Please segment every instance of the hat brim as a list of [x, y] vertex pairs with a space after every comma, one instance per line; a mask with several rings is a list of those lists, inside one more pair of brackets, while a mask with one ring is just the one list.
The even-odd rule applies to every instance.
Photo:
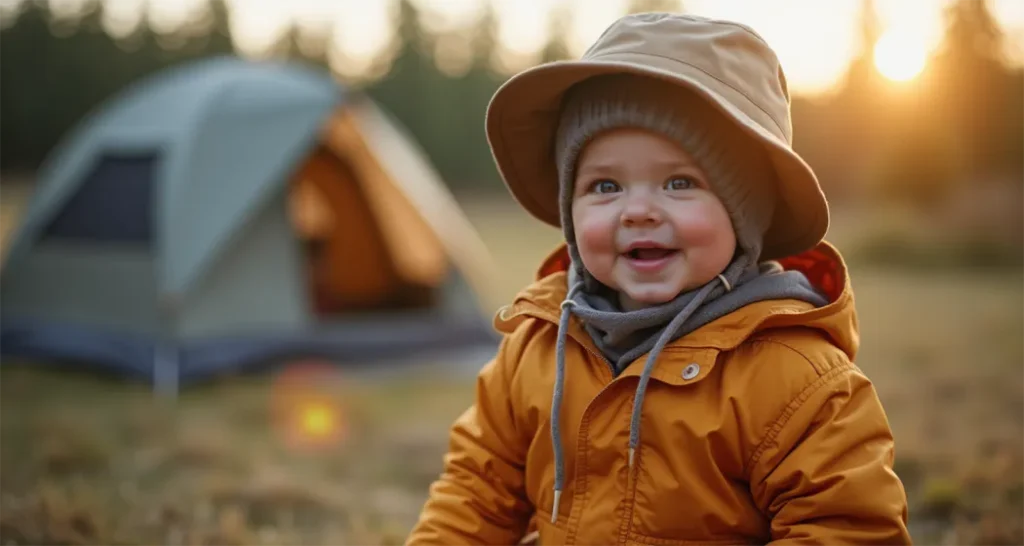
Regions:
[[[563, 94], [575, 84], [595, 76], [614, 74], [629, 74], [657, 78], [678, 85], [704, 99], [764, 145], [777, 172], [779, 202], [764, 240], [762, 258], [768, 260], [794, 255], [814, 247], [824, 238], [829, 224], [828, 205], [812, 169], [783, 139], [765, 128], [763, 124], [774, 124], [783, 135], [788, 132], [766, 114], [758, 122], [735, 104], [747, 104], [751, 110], [757, 105], [741, 92], [720, 82], [700, 69], [672, 59], [636, 53], [616, 53], [613, 59], [596, 59], [581, 61], [561, 61], [538, 66], [512, 77], [500, 87], [489, 104], [486, 119], [486, 132], [496, 164], [511, 194], [531, 215], [548, 224], [559, 228], [558, 179], [554, 156], [554, 141]], [[659, 65], [669, 63], [671, 68], [661, 69]]]

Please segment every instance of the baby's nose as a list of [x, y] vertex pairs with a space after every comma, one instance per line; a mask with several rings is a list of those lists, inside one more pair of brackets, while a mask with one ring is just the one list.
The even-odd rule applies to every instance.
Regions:
[[624, 225], [633, 225], [649, 223], [657, 223], [661, 220], [658, 206], [654, 195], [646, 191], [633, 191], [627, 193], [621, 215], [621, 220]]

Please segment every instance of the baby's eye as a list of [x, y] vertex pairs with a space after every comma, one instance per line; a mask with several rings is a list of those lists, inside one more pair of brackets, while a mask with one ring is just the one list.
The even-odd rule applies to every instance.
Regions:
[[620, 187], [617, 183], [611, 180], [605, 179], [603, 180], [598, 180], [591, 184], [590, 188], [590, 192], [599, 194], [612, 193], [619, 191]]
[[692, 177], [678, 176], [677, 177], [673, 177], [666, 181], [665, 185], [665, 189], [670, 190], [684, 190], [693, 188], [697, 186], [697, 183]]

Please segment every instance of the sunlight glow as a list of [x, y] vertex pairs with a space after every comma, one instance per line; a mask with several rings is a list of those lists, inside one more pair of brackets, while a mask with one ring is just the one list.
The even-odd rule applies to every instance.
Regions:
[[922, 36], [897, 29], [892, 29], [884, 33], [878, 41], [874, 49], [875, 63], [876, 67], [880, 73], [891, 80], [899, 82], [908, 81], [919, 75], [926, 65], [929, 52]]
[[0, 13], [5, 13], [20, 10], [25, 0], [0, 0]]
[[87, 0], [48, 0], [48, 7], [53, 16], [57, 19], [75, 19], [81, 16], [88, 4]]
[[313, 57], [322, 57], [330, 46], [336, 20], [343, 16], [340, 3], [321, 0], [293, 0], [291, 5], [293, 13], [293, 22], [300, 30], [297, 41], [298, 47], [303, 54]]
[[944, 27], [943, 13], [944, 7], [934, 0], [901, 0], [897, 2], [877, 1], [875, 3], [884, 32], [897, 31], [902, 35], [912, 36], [918, 44], [914, 49], [922, 49], [927, 52], [932, 52], [939, 46], [943, 37]]
[[504, 47], [517, 54], [528, 54], [536, 52], [543, 48], [547, 40], [548, 15], [549, 11], [546, 0], [500, 0], [495, 2], [495, 9], [498, 22], [498, 38]]
[[1019, 0], [989, 0], [989, 4], [993, 14], [999, 22], [1007, 38], [1005, 45], [1007, 58], [1012, 63], [1019, 65], [1024, 65], [1024, 3]]
[[143, 22], [144, 8], [147, 0], [104, 0], [101, 23], [105, 31], [116, 38], [123, 38], [132, 34], [138, 29]]
[[180, 30], [200, 17], [204, 12], [208, 12], [210, 6], [206, 0], [179, 0], [175, 2], [154, 2], [150, 0], [149, 5], [148, 22], [155, 31], [162, 34], [172, 33]]
[[290, 21], [290, 10], [285, 4], [276, 0], [227, 0], [230, 8], [230, 25], [233, 41], [239, 49], [249, 54], [257, 56], [265, 54], [274, 43], [281, 38]]
[[860, 0], [792, 0], [785, 2], [752, 2], [740, 0], [687, 0], [684, 5], [691, 12], [711, 17], [732, 20], [751, 26], [776, 52], [791, 90], [806, 94], [826, 93], [840, 80], [846, 69], [848, 62], [857, 52], [856, 22], [860, 5]]
[[472, 65], [474, 58], [474, 53], [469, 33], [463, 32], [446, 32], [438, 36], [435, 42], [433, 53], [438, 69], [442, 72], [452, 77], [458, 77], [468, 72]]
[[451, 77], [460, 77], [471, 69], [476, 53], [473, 48], [474, 35], [478, 34], [478, 25], [482, 23], [482, 18], [488, 3], [480, 0], [446, 0], [442, 2], [430, 0], [412, 0], [413, 5], [419, 10], [419, 22], [425, 32], [433, 42], [433, 54], [436, 65], [441, 72]]
[[346, 77], [357, 78], [376, 75], [375, 70], [381, 70], [381, 64], [385, 59], [388, 47], [393, 41], [394, 30], [391, 26], [393, 8], [387, 2], [366, 2], [359, 5], [349, 2], [341, 4], [335, 19], [328, 49], [328, 63], [334, 71]]
[[300, 30], [297, 37], [297, 44], [302, 54], [312, 57], [320, 57], [324, 55], [328, 47], [334, 27], [334, 22], [339, 16], [339, 5], [335, 2], [326, 2], [322, 0], [293, 0], [292, 5], [293, 22]]
[[304, 30], [311, 30], [315, 32], [327, 32], [332, 26], [334, 21], [346, 13], [341, 2], [328, 0], [291, 0], [291, 10], [294, 22]]
[[494, 66], [498, 71], [508, 74], [527, 68], [537, 63], [541, 52], [547, 41], [548, 31], [548, 20], [550, 13], [548, 0], [495, 0], [494, 5], [498, 29], [497, 35], [498, 49], [495, 53]]
[[24, 3], [24, 0], [0, 0], [0, 29], [9, 27], [16, 23]]
[[607, 27], [624, 13], [627, 6], [625, 0], [605, 0], [598, 2], [590, 0], [569, 0], [571, 12], [568, 42], [570, 51], [574, 57], [580, 56], [600, 35]]
[[[260, 56], [279, 40], [292, 22], [300, 28], [299, 44], [305, 54], [326, 54], [331, 67], [342, 76], [360, 79], [386, 71], [394, 46], [391, 18], [396, 12], [398, 0], [228, 0], [235, 45], [245, 54]], [[794, 94], [816, 94], [830, 90], [840, 81], [850, 59], [860, 50], [857, 28], [861, 0], [684, 0], [683, 6], [689, 13], [735, 20], [753, 26], [777, 52]], [[465, 70], [472, 56], [471, 43], [464, 34], [473, 30], [488, 3], [494, 8], [498, 23], [498, 65], [505, 73], [535, 63], [546, 42], [551, 11], [565, 6], [569, 13], [566, 37], [571, 56], [579, 56], [610, 23], [626, 11], [627, 0], [411, 0], [421, 12], [421, 23], [429, 35], [455, 34], [434, 44], [445, 72], [457, 75]], [[921, 60], [934, 52], [942, 37], [944, 8], [954, 0], [903, 0], [874, 2], [887, 39], [876, 47], [878, 71], [893, 79], [912, 78], [924, 66]], [[73, 19], [89, 1], [104, 3], [103, 27], [116, 37], [128, 36], [144, 21], [140, 12], [148, 7], [149, 21], [159, 33], [169, 33], [197, 18], [208, 0], [47, 0], [57, 12]], [[1019, 0], [988, 0], [991, 9], [1007, 36], [1008, 57], [1016, 63], [1024, 63], [1024, 3]], [[0, 0], [0, 26], [11, 25], [26, 0]]]
[[480, 0], [446, 0], [442, 1], [430, 0], [412, 0], [415, 7], [420, 10], [420, 19], [425, 31], [432, 34], [439, 34], [467, 28], [475, 24], [483, 14], [485, 2]]

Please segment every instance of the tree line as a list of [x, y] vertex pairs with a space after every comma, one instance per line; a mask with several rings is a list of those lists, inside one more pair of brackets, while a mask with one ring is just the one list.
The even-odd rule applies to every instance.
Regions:
[[[944, 42], [916, 81], [899, 86], [886, 81], [875, 71], [871, 48], [879, 34], [872, 0], [863, 0], [861, 31], [864, 47], [834, 92], [819, 98], [794, 97], [793, 112], [797, 148], [815, 168], [832, 199], [872, 191], [893, 198], [927, 201], [965, 180], [996, 179], [1020, 182], [1024, 175], [1024, 71], [1003, 60], [1004, 38], [984, 0], [955, 0], [947, 10]], [[165, 35], [143, 25], [130, 35], [114, 38], [101, 27], [102, 4], [92, 4], [89, 12], [72, 22], [53, 17], [43, 2], [29, 0], [15, 22], [0, 31], [0, 170], [34, 170], [73, 125], [106, 99], [137, 79], [177, 64], [234, 51], [229, 24], [230, 14], [221, 0], [211, 0], [206, 20], [175, 35]], [[387, 62], [372, 79], [343, 82], [366, 91], [401, 121], [425, 149], [449, 184], [457, 190], [500, 188], [482, 130], [487, 101], [508, 75], [494, 68], [496, 41], [495, 14], [488, 9], [460, 43], [469, 48], [469, 58], [460, 71], [442, 70], [434, 51], [443, 37], [426, 32], [414, 2], [400, 0], [394, 23], [395, 41]], [[272, 47], [272, 55], [328, 68], [323, 54], [309, 54], [294, 29]], [[569, 57], [565, 40], [568, 13], [557, 11], [551, 21], [551, 40], [539, 58], [544, 61]], [[675, 0], [633, 0], [630, 11], [685, 9]]]

